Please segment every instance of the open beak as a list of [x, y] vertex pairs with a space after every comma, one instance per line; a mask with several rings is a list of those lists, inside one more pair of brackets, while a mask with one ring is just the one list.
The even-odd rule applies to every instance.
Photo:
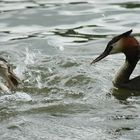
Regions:
[[91, 64], [95, 63], [101, 60], [110, 54], [109, 53], [108, 51], [104, 51], [104, 52], [91, 62]]

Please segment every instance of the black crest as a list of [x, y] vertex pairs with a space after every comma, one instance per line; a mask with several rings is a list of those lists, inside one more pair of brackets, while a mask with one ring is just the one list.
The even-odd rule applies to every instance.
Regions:
[[113, 44], [119, 40], [124, 37], [126, 37], [130, 36], [131, 32], [132, 34], [132, 29], [119, 35], [111, 39], [113, 40], [109, 41], [105, 50], [105, 51], [109, 53], [112, 49], [113, 48], [112, 44]]
[[108, 45], [106, 46], [110, 46], [114, 43], [121, 39], [121, 38], [130, 36], [131, 32], [132, 34], [132, 29], [119, 35], [111, 39], [113, 40], [109, 41]]
[[128, 31], [123, 33], [120, 35], [118, 36], [122, 37], [125, 37], [130, 36], [131, 32], [132, 34], [132, 29]]

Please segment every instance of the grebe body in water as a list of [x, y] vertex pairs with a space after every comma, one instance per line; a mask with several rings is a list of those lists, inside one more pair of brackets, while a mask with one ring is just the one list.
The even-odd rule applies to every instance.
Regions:
[[133, 90], [137, 90], [140, 91], [140, 76], [136, 77], [132, 79], [130, 79], [130, 75], [131, 75], [136, 65], [140, 58], [140, 45], [138, 41], [131, 35], [132, 31], [133, 30], [130, 30], [115, 37], [108, 43], [106, 48], [103, 53], [90, 63], [92, 64], [97, 62], [109, 55], [111, 54], [120, 53], [124, 53], [125, 57], [126, 57], [125, 61], [123, 65], [119, 71], [116, 75], [114, 80], [113, 81], [114, 86], [120, 88], [124, 88]]

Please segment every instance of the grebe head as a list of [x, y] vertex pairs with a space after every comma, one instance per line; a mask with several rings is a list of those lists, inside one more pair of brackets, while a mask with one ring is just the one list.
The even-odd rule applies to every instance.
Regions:
[[130, 35], [132, 32], [132, 30], [130, 30], [117, 36], [113, 38], [111, 38], [113, 39], [109, 41], [106, 48], [103, 53], [90, 63], [92, 64], [97, 62], [109, 55], [112, 54], [121, 53], [121, 52], [125, 54], [127, 59], [132, 59], [133, 61], [133, 57], [135, 60], [135, 57], [139, 57], [140, 51], [140, 47], [139, 43], [134, 37]]

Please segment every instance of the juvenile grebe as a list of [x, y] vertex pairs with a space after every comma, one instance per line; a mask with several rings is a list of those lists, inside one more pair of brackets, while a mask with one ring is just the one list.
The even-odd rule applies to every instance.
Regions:
[[6, 84], [6, 85], [11, 91], [15, 91], [17, 87], [21, 81], [19, 79], [14, 73], [11, 67], [6, 60], [0, 57], [0, 76], [5, 80]]
[[108, 43], [106, 48], [103, 53], [90, 63], [92, 64], [97, 62], [104, 58], [110, 54], [120, 53], [124, 53], [126, 57], [125, 62], [124, 64], [116, 75], [114, 80], [113, 81], [114, 86], [120, 88], [125, 88], [133, 90], [137, 90], [140, 91], [140, 76], [136, 77], [132, 79], [130, 79], [130, 76], [134, 69], [136, 65], [140, 58], [140, 45], [138, 41], [131, 35], [132, 30], [131, 30], [115, 37], [110, 41]]

